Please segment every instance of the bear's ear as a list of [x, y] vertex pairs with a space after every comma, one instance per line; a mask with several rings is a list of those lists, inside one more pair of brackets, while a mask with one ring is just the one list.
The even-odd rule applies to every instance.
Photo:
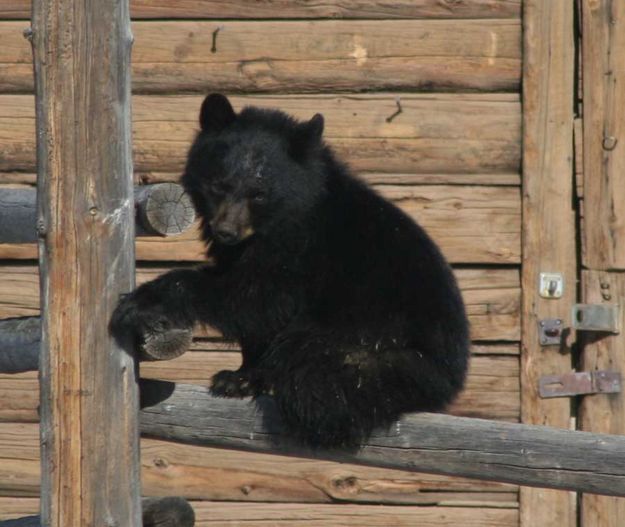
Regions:
[[315, 114], [309, 121], [297, 125], [296, 129], [291, 138], [291, 152], [294, 157], [298, 159], [305, 156], [308, 150], [319, 143], [323, 134], [324, 124], [324, 117], [320, 114]]
[[228, 99], [224, 95], [215, 93], [207, 96], [204, 100], [201, 107], [199, 119], [200, 125], [202, 130], [208, 132], [218, 132], [222, 130], [232, 123], [236, 119], [236, 115], [232, 106]]

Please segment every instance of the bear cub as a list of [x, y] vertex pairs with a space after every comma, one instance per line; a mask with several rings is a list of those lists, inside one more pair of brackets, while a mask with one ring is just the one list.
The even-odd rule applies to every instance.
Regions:
[[226, 397], [273, 395], [289, 434], [310, 447], [355, 447], [367, 439], [374, 428], [388, 426], [404, 412], [441, 410], [463, 387], [469, 356], [468, 324], [461, 296], [451, 270], [435, 244], [411, 218], [352, 175], [322, 139], [324, 120], [319, 114], [302, 123], [280, 111], [248, 107], [236, 114], [225, 95], [211, 94], [202, 102], [199, 119], [201, 128], [189, 152], [182, 183], [194, 202], [212, 264], [173, 271], [139, 287], [121, 300], [111, 319], [111, 331], [120, 341], [130, 338], [138, 347], [147, 334], [208, 324], [220, 330], [226, 338], [240, 342], [243, 363], [237, 371], [221, 371], [212, 378], [211, 392]]

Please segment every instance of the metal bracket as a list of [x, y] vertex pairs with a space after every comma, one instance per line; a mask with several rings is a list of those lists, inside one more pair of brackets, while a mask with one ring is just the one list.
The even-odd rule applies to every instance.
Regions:
[[542, 398], [565, 397], [586, 394], [609, 393], [617, 393], [621, 392], [621, 376], [620, 372], [612, 371], [593, 371], [591, 372], [578, 372], [560, 375], [554, 375], [544, 376], [539, 379], [539, 393]]
[[562, 273], [546, 272], [541, 272], [539, 276], [539, 293], [542, 298], [557, 299], [562, 297], [564, 288], [564, 279]]
[[541, 346], [560, 345], [562, 338], [562, 319], [543, 319], [538, 322], [539, 339]]
[[581, 331], [589, 331], [606, 332], [616, 334], [620, 333], [620, 306], [616, 304], [573, 304], [571, 313], [573, 329]]

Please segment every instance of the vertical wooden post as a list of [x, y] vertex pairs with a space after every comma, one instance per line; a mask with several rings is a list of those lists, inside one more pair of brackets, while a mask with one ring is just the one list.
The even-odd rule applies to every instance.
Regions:
[[[543, 375], [568, 373], [571, 368], [570, 350], [541, 346], [538, 333], [539, 321], [546, 318], [560, 318], [568, 326], [570, 308], [576, 297], [575, 219], [572, 201], [573, 173], [574, 31], [572, 0], [526, 0], [524, 4], [523, 133], [523, 256], [522, 283], [523, 296], [522, 347], [522, 419], [524, 423], [569, 428], [571, 416], [569, 399], [540, 399], [538, 392], [538, 378]], [[521, 526], [574, 527], [576, 523], [575, 495], [567, 492], [522, 487], [520, 498]], [[546, 299], [539, 295], [539, 276], [540, 272], [558, 272], [564, 276], [564, 295], [558, 299]]]
[[[582, 274], [582, 301], [589, 303], [625, 303], [625, 206], [625, 2], [613, 0], [582, 0], [583, 115], [583, 179], [584, 183], [583, 264], [587, 269]], [[585, 396], [580, 406], [580, 427], [586, 431], [616, 434], [625, 434], [625, 394]], [[598, 369], [625, 372], [625, 339], [622, 333], [615, 336], [607, 336], [585, 345], [580, 364], [584, 370]], [[625, 516], [625, 499], [583, 494], [581, 501], [581, 527], [617, 527], [623, 524]]]
[[36, 90], [39, 235], [43, 327], [41, 367], [42, 504], [42, 525], [53, 527], [138, 527], [141, 520], [137, 421], [138, 395], [134, 362], [108, 337], [108, 319], [121, 293], [134, 287], [134, 216], [131, 174], [130, 97], [129, 61], [132, 40], [127, 0], [34, 0], [32, 16]]

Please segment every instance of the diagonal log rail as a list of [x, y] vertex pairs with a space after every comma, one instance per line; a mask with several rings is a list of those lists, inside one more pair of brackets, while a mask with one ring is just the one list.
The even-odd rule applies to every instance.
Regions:
[[406, 415], [388, 430], [377, 433], [358, 452], [305, 450], [291, 442], [285, 434], [272, 398], [262, 396], [256, 401], [218, 398], [211, 395], [207, 388], [200, 386], [141, 380], [141, 395], [140, 430], [143, 435], [193, 444], [312, 458], [421, 472], [465, 477], [531, 486], [553, 488], [625, 497], [625, 437], [558, 429], [547, 427], [426, 413]]
[[[272, 398], [262, 397], [255, 401], [213, 397], [206, 387], [160, 381], [142, 380], [140, 386], [141, 395], [140, 430], [142, 435], [193, 444], [313, 458], [429, 473], [458, 476], [538, 487], [552, 488], [625, 497], [625, 437], [566, 430], [547, 427], [426, 413], [406, 415], [388, 430], [376, 432], [359, 452], [305, 450], [290, 441], [284, 431]], [[12, 338], [34, 341], [23, 347], [19, 371], [37, 370], [38, 340], [32, 336], [38, 332], [38, 318], [0, 320], [0, 372], [8, 372], [9, 356], [15, 361], [19, 359], [19, 342], [15, 340], [13, 350], [7, 348], [7, 324], [12, 323], [16, 331]], [[19, 328], [25, 326], [31, 329], [19, 337]]]

